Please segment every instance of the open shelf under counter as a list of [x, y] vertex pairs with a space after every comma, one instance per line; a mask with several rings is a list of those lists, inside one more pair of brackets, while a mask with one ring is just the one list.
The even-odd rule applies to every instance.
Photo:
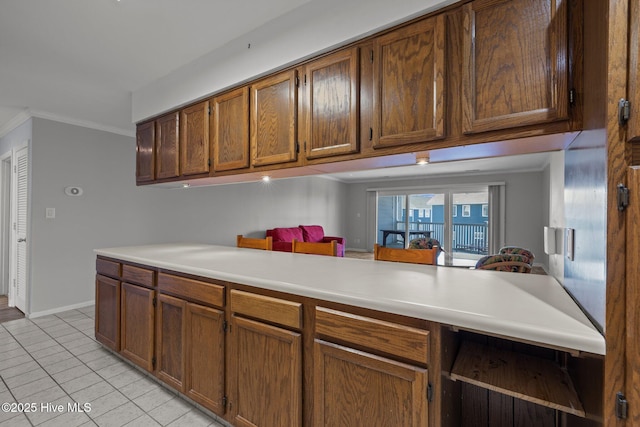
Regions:
[[468, 341], [462, 342], [451, 372], [451, 379], [468, 383], [527, 401], [582, 417], [587, 416], [567, 370], [554, 361], [513, 351], [500, 349], [492, 346]]

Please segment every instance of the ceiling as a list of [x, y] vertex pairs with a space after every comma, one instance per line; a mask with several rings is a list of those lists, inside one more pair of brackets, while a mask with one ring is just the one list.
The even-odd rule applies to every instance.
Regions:
[[[0, 138], [27, 117], [41, 117], [128, 135], [135, 135], [135, 126], [132, 122], [132, 93], [275, 19], [282, 19], [307, 3], [324, 0], [182, 0], [178, 2], [167, 0], [0, 0]], [[333, 178], [346, 182], [426, 176], [517, 170], [541, 170], [548, 161], [548, 155], [538, 154], [520, 157], [490, 158], [452, 162], [433, 163], [423, 167], [410, 166], [332, 174]], [[424, 0], [425, 6], [437, 4], [440, 0]]]
[[8, 132], [13, 122], [24, 116], [42, 117], [130, 135], [136, 131], [131, 116], [131, 93], [229, 42], [306, 3], [310, 0], [102, 0], [0, 0], [0, 136]]

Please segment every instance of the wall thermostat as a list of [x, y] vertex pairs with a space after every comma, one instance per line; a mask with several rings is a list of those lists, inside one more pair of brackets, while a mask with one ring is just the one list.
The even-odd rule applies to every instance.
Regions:
[[83, 190], [81, 187], [77, 187], [71, 186], [65, 188], [65, 194], [69, 195], [70, 196], [80, 196], [83, 194]]

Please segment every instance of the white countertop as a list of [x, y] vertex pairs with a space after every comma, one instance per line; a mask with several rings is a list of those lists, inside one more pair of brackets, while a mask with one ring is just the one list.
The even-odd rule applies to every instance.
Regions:
[[540, 344], [605, 355], [605, 340], [559, 283], [552, 276], [474, 270], [301, 254], [186, 243], [100, 249], [95, 250], [96, 254], [131, 262], [242, 284], [423, 319], [477, 331]]

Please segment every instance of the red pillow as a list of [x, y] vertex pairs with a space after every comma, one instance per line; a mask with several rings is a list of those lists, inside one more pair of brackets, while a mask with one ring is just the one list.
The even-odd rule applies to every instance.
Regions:
[[294, 239], [298, 241], [303, 241], [303, 235], [302, 230], [296, 227], [292, 227], [290, 228], [274, 228], [272, 231], [273, 242], [292, 242]]
[[302, 231], [303, 236], [305, 242], [321, 242], [324, 237], [324, 231], [322, 226], [316, 225], [300, 225], [299, 227]]

